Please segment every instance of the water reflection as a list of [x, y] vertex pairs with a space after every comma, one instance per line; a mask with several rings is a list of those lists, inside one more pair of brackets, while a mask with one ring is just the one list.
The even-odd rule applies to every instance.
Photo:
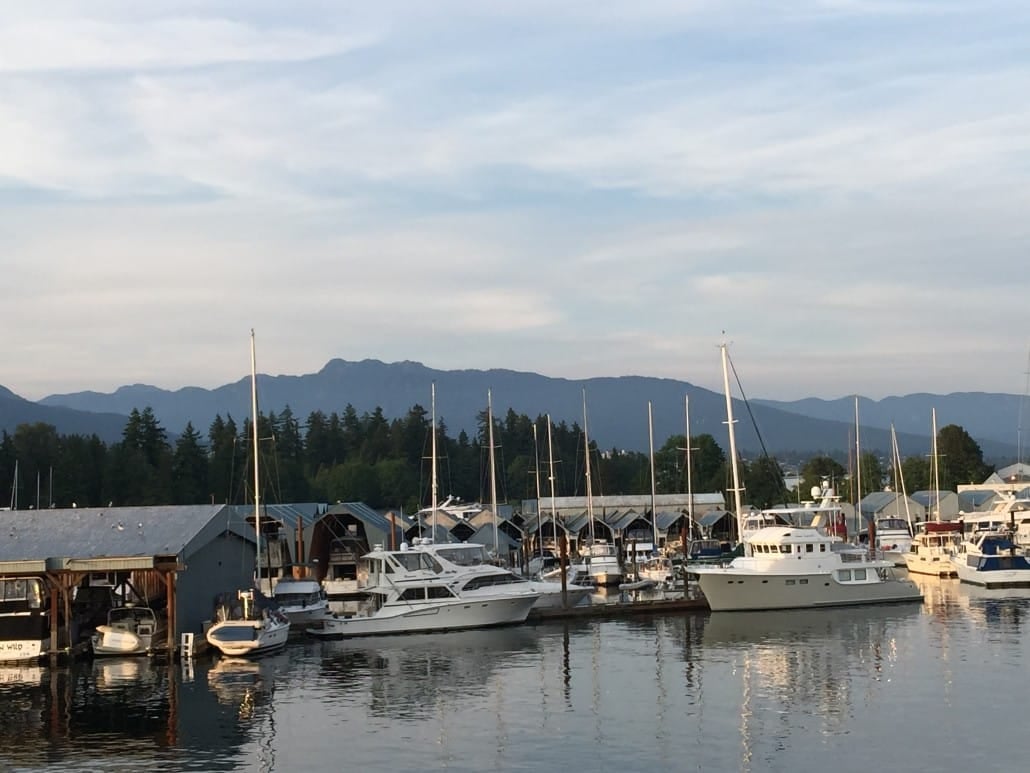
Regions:
[[732, 677], [738, 681], [741, 698], [739, 708], [740, 766], [742, 770], [763, 769], [770, 759], [756, 756], [756, 746], [769, 746], [780, 752], [793, 741], [791, 727], [798, 721], [817, 724], [821, 735], [847, 733], [859, 706], [869, 703], [868, 693], [879, 681], [889, 681], [899, 658], [895, 632], [906, 620], [919, 617], [920, 605], [908, 604], [850, 608], [764, 612], [719, 612], [704, 619], [702, 641], [705, 648], [727, 651], [733, 668]]
[[344, 699], [356, 692], [361, 692], [371, 716], [398, 719], [415, 719], [431, 715], [441, 703], [489, 695], [493, 687], [491, 676], [498, 667], [510, 665], [537, 652], [538, 641], [530, 627], [509, 627], [451, 633], [366, 638], [323, 642], [322, 675], [332, 683], [331, 689]]

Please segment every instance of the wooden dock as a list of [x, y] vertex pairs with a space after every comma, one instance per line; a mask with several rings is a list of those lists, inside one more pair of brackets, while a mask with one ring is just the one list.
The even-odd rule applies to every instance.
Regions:
[[707, 602], [701, 595], [696, 597], [630, 599], [578, 605], [570, 608], [534, 608], [527, 619], [528, 623], [542, 622], [558, 620], [593, 618], [599, 619], [646, 615], [655, 615], [681, 613], [701, 613], [710, 611]]

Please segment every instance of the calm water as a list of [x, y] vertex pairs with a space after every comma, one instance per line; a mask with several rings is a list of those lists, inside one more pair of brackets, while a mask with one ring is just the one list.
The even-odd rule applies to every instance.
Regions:
[[296, 641], [283, 653], [253, 663], [200, 657], [191, 669], [131, 660], [84, 662], [65, 669], [0, 667], [0, 770], [76, 770], [421, 771], [553, 770], [562, 767], [593, 771], [690, 770], [717, 771], [867, 771], [882, 764], [896, 770], [1005, 771], [1025, 768], [1024, 726], [1030, 646], [1022, 631], [1030, 619], [1030, 593], [978, 591], [956, 580], [919, 579], [927, 598], [923, 605], [824, 611], [673, 616], [347, 642]]

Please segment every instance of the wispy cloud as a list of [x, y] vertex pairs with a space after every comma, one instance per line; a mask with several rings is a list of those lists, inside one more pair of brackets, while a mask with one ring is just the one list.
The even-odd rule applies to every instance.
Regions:
[[137, 381], [214, 385], [243, 375], [230, 353], [250, 326], [267, 327], [262, 359], [283, 373], [317, 370], [329, 357], [419, 359], [438, 367], [510, 367], [572, 377], [637, 372], [719, 386], [712, 347], [725, 329], [755, 370], [754, 395], [785, 396], [1008, 388], [995, 374], [1027, 345], [1013, 314], [1022, 301], [1015, 272], [1026, 254], [1030, 113], [1023, 97], [1030, 86], [1030, 10], [1016, 3], [797, 0], [793, 2], [481, 3], [464, 0], [426, 5], [388, 2], [352, 7], [321, 3], [124, 3], [19, 5], [0, 12], [0, 245], [18, 289], [8, 306], [20, 327], [4, 344], [7, 386], [28, 396]]

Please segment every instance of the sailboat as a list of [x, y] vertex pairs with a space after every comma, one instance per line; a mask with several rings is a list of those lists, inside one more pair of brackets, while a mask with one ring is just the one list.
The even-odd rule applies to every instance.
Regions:
[[653, 410], [652, 403], [649, 399], [648, 404], [649, 451], [649, 460], [651, 487], [652, 535], [652, 545], [637, 545], [638, 550], [642, 549], [649, 552], [639, 564], [634, 556], [637, 582], [648, 582], [667, 587], [673, 585], [675, 578], [675, 571], [671, 559], [667, 556], [658, 553], [657, 494], [657, 485], [655, 467], [654, 436], [653, 425]]
[[904, 504], [906, 517], [902, 519], [896, 505], [894, 514], [877, 519], [875, 527], [875, 547], [882, 552], [885, 559], [894, 561], [896, 566], [906, 566], [905, 557], [911, 548], [912, 538], [912, 521], [901, 466], [901, 461], [894, 424], [891, 423], [892, 454], [894, 473], [895, 503], [899, 494]]
[[606, 541], [596, 541], [594, 529], [595, 523], [593, 509], [590, 452], [587, 424], [586, 400], [584, 389], [583, 394], [583, 406], [584, 426], [583, 431], [585, 455], [585, 479], [586, 501], [589, 521], [590, 535], [587, 545], [580, 549], [581, 560], [572, 566], [573, 582], [580, 584], [591, 582], [602, 587], [618, 585], [622, 582], [623, 574], [615, 545]]
[[[267, 598], [253, 587], [237, 591], [235, 601], [222, 597], [216, 607], [216, 621], [206, 633], [206, 641], [225, 655], [236, 657], [256, 656], [278, 650], [286, 644], [290, 629], [290, 620]], [[259, 448], [255, 340], [251, 329], [251, 380], [255, 523], [256, 541], [256, 579], [261, 577], [261, 532]]]
[[957, 575], [951, 556], [958, 548], [961, 542], [962, 526], [961, 522], [945, 522], [940, 519], [940, 491], [936, 417], [935, 408], [931, 413], [932, 427], [931, 475], [934, 488], [933, 496], [934, 516], [932, 521], [928, 518], [922, 525], [922, 531], [916, 534], [905, 557], [906, 566], [909, 573], [930, 575], [940, 577], [953, 577]]

